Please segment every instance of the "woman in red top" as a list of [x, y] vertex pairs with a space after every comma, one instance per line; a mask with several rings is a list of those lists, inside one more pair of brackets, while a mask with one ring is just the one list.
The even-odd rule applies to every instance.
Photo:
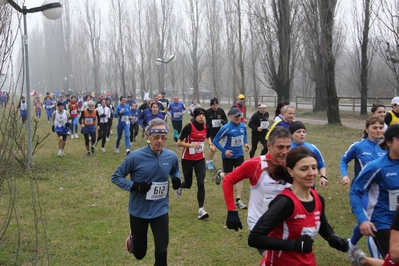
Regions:
[[79, 111], [79, 106], [77, 102], [76, 96], [72, 96], [68, 108], [72, 121], [70, 126], [71, 138], [78, 138], [77, 130], [78, 130], [79, 116], [78, 109]]
[[268, 211], [262, 215], [249, 235], [248, 244], [253, 247], [266, 250], [264, 259], [262, 260], [261, 265], [269, 266], [286, 265], [316, 265], [316, 261], [312, 251], [312, 247], [315, 236], [319, 233], [328, 242], [330, 246], [343, 252], [348, 250], [348, 243], [346, 239], [341, 238], [334, 233], [326, 218], [324, 210], [324, 199], [312, 188], [317, 176], [317, 163], [315, 155], [306, 147], [300, 146], [290, 150], [286, 158], [286, 166], [282, 165], [270, 165], [267, 170], [273, 179], [282, 183], [292, 183], [291, 188], [287, 188], [282, 192], [270, 203]]
[[211, 129], [207, 127], [205, 123], [205, 108], [199, 107], [194, 109], [193, 114], [193, 120], [184, 127], [177, 142], [177, 147], [183, 147], [182, 158], [181, 163], [184, 176], [184, 181], [181, 185], [181, 188], [176, 191], [176, 196], [180, 197], [182, 188], [190, 189], [192, 185], [193, 173], [194, 169], [197, 180], [197, 188], [198, 186], [197, 198], [199, 206], [198, 219], [204, 219], [209, 217], [209, 215], [204, 208], [205, 191], [204, 184], [206, 167], [205, 166], [204, 145], [208, 145], [213, 152], [215, 148], [211, 141], [209, 133]]

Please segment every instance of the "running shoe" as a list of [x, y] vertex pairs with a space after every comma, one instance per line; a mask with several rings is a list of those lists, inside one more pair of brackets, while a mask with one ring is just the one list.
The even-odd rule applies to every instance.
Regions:
[[87, 156], [91, 156], [91, 154], [89, 150], [87, 153]]
[[131, 253], [132, 253], [132, 238], [131, 233], [130, 235], [126, 240], [126, 247], [128, 252]]
[[213, 161], [209, 161], [208, 164], [208, 169], [210, 170], [214, 170], [214, 166]]
[[95, 149], [92, 145], [91, 149], [91, 153], [93, 153], [94, 155]]
[[58, 153], [58, 157], [61, 157], [62, 155], [61, 150], [59, 150]]
[[79, 138], [78, 134], [75, 134], [75, 138]]
[[360, 266], [363, 264], [361, 263], [364, 257], [366, 257], [365, 253], [363, 251], [356, 247], [355, 249], [351, 251], [351, 254], [354, 260], [355, 261], [351, 264], [354, 266]]
[[74, 137], [73, 133], [72, 135], [71, 133], [71, 139], [75, 138]]
[[247, 209], [247, 206], [240, 200], [239, 199], [236, 203], [236, 208], [241, 209]]
[[61, 150], [61, 156], [65, 156], [64, 150]]
[[109, 138], [107, 136], [106, 141], [107, 142], [109, 142]]
[[114, 151], [116, 154], [119, 154], [119, 148], [115, 148]]
[[93, 146], [97, 146], [98, 142], [97, 139], [94, 144], [93, 145]]
[[106, 152], [105, 148], [101, 147], [101, 150], [104, 154]]
[[182, 188], [181, 187], [179, 188], [175, 191], [176, 198], [180, 198], [182, 194]]
[[199, 209], [198, 214], [198, 219], [204, 219], [209, 217], [209, 214], [205, 211], [204, 207], [203, 207]]
[[222, 173], [222, 169], [218, 168], [216, 174], [214, 178], [214, 180], [217, 186], [218, 185], [219, 185], [221, 181], [221, 177], [220, 174]]
[[348, 239], [348, 243], [349, 249], [347, 253], [347, 258], [350, 262], [352, 265], [356, 265], [355, 259], [354, 258], [352, 254], [352, 253], [357, 247], [356, 245], [352, 245], [350, 241], [350, 239]]
[[205, 164], [206, 168], [208, 168], [209, 162], [210, 161], [207, 161], [205, 162], [206, 166]]
[[113, 135], [113, 131], [111, 129], [110, 134], [111, 135]]
[[50, 124], [50, 121], [48, 121], [48, 124]]
[[130, 150], [128, 149], [126, 149], [126, 156], [130, 154]]

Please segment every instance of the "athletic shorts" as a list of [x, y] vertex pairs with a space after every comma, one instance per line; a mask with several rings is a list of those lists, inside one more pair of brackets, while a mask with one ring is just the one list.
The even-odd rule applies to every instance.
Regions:
[[63, 134], [60, 132], [56, 132], [58, 136], [58, 137], [62, 136], [64, 141], [66, 141], [67, 137], [67, 134]]
[[240, 156], [240, 157], [233, 159], [226, 158], [222, 158], [223, 170], [224, 173], [228, 173], [232, 172], [234, 168], [236, 168], [241, 165], [244, 161], [244, 156]]

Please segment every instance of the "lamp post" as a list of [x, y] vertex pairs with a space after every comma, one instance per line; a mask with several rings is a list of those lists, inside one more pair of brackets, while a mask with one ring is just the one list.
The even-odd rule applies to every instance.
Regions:
[[165, 71], [166, 73], [164, 78], [165, 82], [164, 81], [165, 85], [165, 91], [167, 88], [167, 77], [168, 79], [167, 72], [167, 64], [175, 58], [175, 55], [170, 55], [167, 59], [163, 59], [159, 58], [156, 59], [156, 65], [161, 66], [159, 65], [166, 64]]
[[23, 38], [24, 46], [24, 56], [26, 76], [26, 87], [27, 113], [28, 135], [28, 170], [32, 164], [32, 130], [31, 117], [30, 86], [29, 63], [28, 42], [26, 14], [31, 13], [42, 12], [45, 17], [51, 20], [55, 20], [61, 17], [62, 13], [62, 6], [60, 2], [56, 0], [45, 0], [41, 6], [27, 9], [25, 5], [21, 8], [14, 0], [0, 0], [0, 6], [7, 4], [7, 3], [11, 5], [14, 9], [23, 14], [24, 34]]

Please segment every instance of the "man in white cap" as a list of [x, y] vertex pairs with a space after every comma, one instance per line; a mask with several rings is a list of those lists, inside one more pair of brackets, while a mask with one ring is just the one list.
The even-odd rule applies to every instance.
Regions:
[[386, 125], [390, 126], [394, 124], [399, 124], [399, 96], [396, 96], [391, 100], [391, 104], [392, 110], [388, 111], [386, 115], [384, 121]]
[[261, 153], [261, 155], [265, 155], [268, 151], [267, 146], [267, 142], [265, 138], [267, 133], [269, 129], [269, 114], [266, 110], [267, 106], [265, 103], [260, 103], [258, 106], [258, 112], [255, 112], [252, 116], [248, 125], [252, 130], [251, 146], [252, 146], [250, 153], [250, 158], [254, 157], [255, 152], [257, 148], [258, 142], [261, 142], [263, 149]]

